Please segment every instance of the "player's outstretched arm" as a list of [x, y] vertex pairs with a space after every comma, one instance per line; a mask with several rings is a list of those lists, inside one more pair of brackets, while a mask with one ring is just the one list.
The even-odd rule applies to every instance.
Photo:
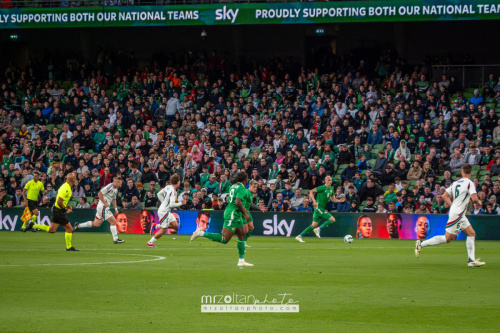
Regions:
[[170, 197], [169, 207], [172, 208], [176, 208], [181, 206], [186, 203], [184, 202], [176, 202], [177, 200], [175, 193], [171, 193], [169, 197]]

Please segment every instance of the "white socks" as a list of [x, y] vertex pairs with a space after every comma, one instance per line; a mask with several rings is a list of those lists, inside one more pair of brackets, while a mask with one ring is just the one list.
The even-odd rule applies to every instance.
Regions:
[[150, 243], [154, 244], [155, 243], [157, 239], [153, 236], [149, 242]]
[[114, 241], [118, 240], [117, 232], [117, 228], [116, 225], [110, 225], [110, 230], [112, 234], [113, 238]]
[[436, 236], [428, 240], [423, 241], [421, 244], [422, 247], [429, 246], [437, 245], [441, 244], [446, 243], [446, 238], [443, 234], [443, 236]]
[[92, 221], [87, 221], [89, 222], [80, 223], [78, 226], [78, 228], [92, 228]]
[[466, 240], [466, 244], [469, 260], [474, 261], [475, 261], [475, 237], [472, 237], [468, 236]]

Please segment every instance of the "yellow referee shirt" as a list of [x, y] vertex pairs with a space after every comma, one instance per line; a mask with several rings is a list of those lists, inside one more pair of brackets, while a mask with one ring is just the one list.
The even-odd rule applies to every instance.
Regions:
[[38, 201], [39, 195], [41, 191], [44, 191], [44, 186], [42, 182], [40, 181], [36, 182], [34, 180], [28, 181], [25, 186], [26, 191], [27, 189], [27, 194], [26, 196], [28, 200], [37, 201]]
[[[65, 183], [59, 188], [58, 193], [56, 198], [55, 207], [56, 207], [60, 209], [64, 209], [67, 205], [72, 195], [72, 191], [70, 185], [67, 183]], [[62, 198], [64, 207], [58, 207], [60, 206], [58, 204], [59, 198]]]

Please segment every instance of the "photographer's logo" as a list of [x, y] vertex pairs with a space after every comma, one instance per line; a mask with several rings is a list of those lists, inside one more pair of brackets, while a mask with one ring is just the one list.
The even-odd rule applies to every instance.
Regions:
[[291, 294], [285, 293], [272, 297], [266, 294], [264, 298], [259, 299], [253, 295], [240, 295], [235, 293], [227, 295], [203, 295], [201, 298], [201, 312], [213, 313], [244, 312], [299, 312], [299, 301], [293, 299]]

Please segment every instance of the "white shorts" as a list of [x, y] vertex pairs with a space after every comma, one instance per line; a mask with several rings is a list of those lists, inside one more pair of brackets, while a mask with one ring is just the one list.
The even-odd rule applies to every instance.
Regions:
[[450, 214], [449, 217], [448, 221], [446, 225], [446, 232], [452, 234], [457, 235], [462, 231], [471, 225], [470, 224], [470, 223], [465, 215], [465, 211], [461, 214]]
[[159, 223], [160, 227], [165, 229], [169, 227], [170, 223], [176, 221], [176, 219], [174, 215], [170, 212], [162, 212], [158, 211]]
[[96, 219], [97, 219], [105, 221], [112, 217], [113, 215], [109, 207], [105, 207], [104, 204], [100, 202], [97, 206], [96, 211]]

